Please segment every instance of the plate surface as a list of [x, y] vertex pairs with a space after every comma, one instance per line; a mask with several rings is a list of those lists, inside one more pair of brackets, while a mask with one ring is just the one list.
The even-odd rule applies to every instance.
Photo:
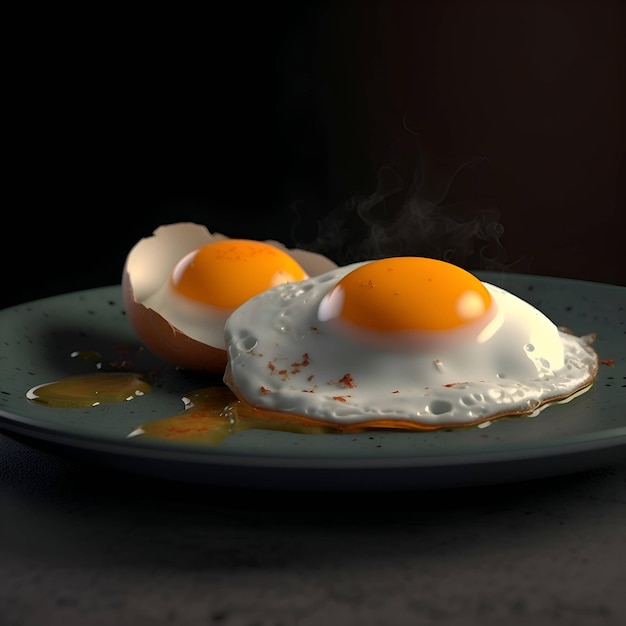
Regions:
[[[626, 460], [626, 287], [529, 275], [475, 271], [479, 279], [498, 285], [530, 302], [560, 326], [565, 326], [578, 335], [596, 332], [594, 347], [603, 361], [598, 378], [590, 391], [564, 404], [551, 406], [535, 417], [499, 419], [486, 428], [467, 428], [422, 433], [373, 431], [355, 434], [298, 434], [260, 429], [234, 433], [216, 445], [127, 437], [134, 429], [148, 422], [182, 414], [184, 396], [213, 382], [208, 376], [178, 371], [142, 351], [123, 312], [120, 286], [105, 287], [47, 298], [0, 311], [0, 431], [27, 443], [60, 454], [115, 469], [169, 479], [225, 486], [307, 490], [401, 490], [443, 488], [508, 482], [576, 472]], [[93, 361], [71, 358], [73, 353], [98, 352], [106, 363], [120, 358], [120, 354], [142, 355], [138, 361], [140, 371], [159, 371], [159, 382], [152, 392], [127, 402], [104, 404], [87, 408], [51, 408], [31, 403], [25, 395], [32, 387], [72, 375], [95, 372]]]

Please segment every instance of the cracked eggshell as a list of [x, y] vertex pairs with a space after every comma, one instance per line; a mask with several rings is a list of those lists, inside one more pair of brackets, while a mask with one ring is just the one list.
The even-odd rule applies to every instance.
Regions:
[[[124, 263], [121, 283], [124, 309], [128, 319], [137, 336], [146, 348], [172, 365], [186, 369], [222, 374], [225, 368], [227, 357], [225, 349], [207, 344], [191, 337], [182, 329], [174, 326], [158, 312], [142, 303], [167, 281], [174, 267], [186, 254], [209, 243], [230, 238], [220, 233], [212, 233], [204, 225], [188, 222], [182, 222], [160, 226], [154, 230], [153, 234], [138, 241], [129, 252]], [[278, 241], [269, 240], [265, 242], [289, 253], [302, 267], [309, 276], [315, 276], [337, 267], [335, 263], [321, 254], [299, 249], [289, 249]]]

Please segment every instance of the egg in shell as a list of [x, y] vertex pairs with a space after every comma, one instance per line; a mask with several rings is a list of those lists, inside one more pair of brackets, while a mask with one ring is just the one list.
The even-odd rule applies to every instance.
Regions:
[[203, 225], [187, 222], [159, 226], [151, 236], [139, 240], [126, 256], [122, 277], [123, 304], [129, 321], [138, 337], [148, 349], [173, 365], [192, 370], [223, 373], [226, 362], [226, 356], [223, 329], [226, 318], [241, 303], [266, 289], [285, 283], [303, 280], [336, 267], [335, 263], [320, 254], [300, 249], [288, 249], [282, 244], [274, 240], [262, 241], [230, 238], [220, 233], [212, 233]]
[[312, 418], [347, 431], [371, 428], [435, 429], [477, 424], [509, 415], [535, 413], [551, 403], [565, 401], [590, 388], [598, 373], [598, 356], [591, 346], [593, 335], [579, 337], [557, 327], [548, 317], [525, 301], [499, 287], [481, 281], [470, 272], [444, 261], [420, 257], [393, 257], [339, 267], [300, 282], [278, 286], [248, 300], [233, 312], [224, 325], [229, 360], [223, 380], [240, 400], [280, 420], [295, 421]]

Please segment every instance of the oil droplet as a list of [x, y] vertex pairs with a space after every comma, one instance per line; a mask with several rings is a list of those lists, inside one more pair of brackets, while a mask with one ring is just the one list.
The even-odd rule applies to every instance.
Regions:
[[100, 353], [96, 351], [92, 350], [73, 351], [70, 356], [77, 359], [82, 360], [89, 361], [97, 363], [101, 363], [102, 357]]
[[301, 417], [299, 422], [294, 422], [288, 417], [263, 412], [241, 401], [226, 387], [208, 387], [193, 391], [182, 398], [185, 407], [181, 414], [148, 422], [136, 428], [127, 436], [165, 440], [189, 441], [214, 445], [219, 443], [232, 434], [250, 429], [276, 430], [304, 434], [317, 434], [340, 431], [330, 426], [322, 426], [314, 420]]
[[41, 384], [30, 389], [26, 394], [27, 399], [34, 403], [53, 408], [79, 408], [90, 407], [105, 403], [124, 402], [151, 392], [151, 385], [140, 375], [135, 373], [121, 372], [113, 372], [70, 376], [53, 382]]

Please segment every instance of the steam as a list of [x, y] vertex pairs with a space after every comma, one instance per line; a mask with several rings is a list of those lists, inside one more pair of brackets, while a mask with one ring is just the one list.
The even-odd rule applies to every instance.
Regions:
[[444, 260], [469, 269], [501, 270], [505, 268], [506, 255], [501, 240], [504, 230], [497, 207], [486, 201], [455, 199], [453, 193], [454, 185], [462, 171], [476, 167], [485, 162], [484, 158], [468, 159], [455, 165], [442, 180], [427, 175], [422, 154], [409, 172], [399, 164], [382, 166], [378, 171], [375, 190], [369, 195], [354, 197], [319, 220], [317, 237], [309, 243], [299, 242], [298, 246], [322, 253], [342, 265], [358, 261], [394, 256], [422, 256]]

